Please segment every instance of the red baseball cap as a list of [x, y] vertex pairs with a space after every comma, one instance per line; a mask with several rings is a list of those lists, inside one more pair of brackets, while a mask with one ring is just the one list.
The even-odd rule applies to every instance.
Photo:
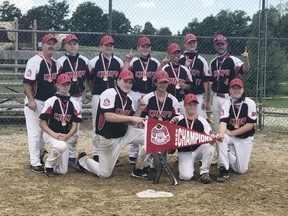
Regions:
[[77, 41], [78, 42], [79, 42], [78, 38], [74, 35], [72, 34], [68, 34], [65, 39], [64, 42], [65, 44], [73, 40]]
[[230, 85], [229, 84], [230, 88], [234, 86], [241, 86], [239, 87], [244, 88], [244, 84], [243, 83], [239, 78], [234, 78], [236, 79], [231, 80]]
[[111, 43], [114, 45], [114, 41], [112, 37], [108, 35], [106, 35], [102, 37], [100, 41], [100, 45], [105, 45]]
[[134, 80], [134, 76], [132, 72], [129, 70], [125, 70], [121, 71], [118, 78], [121, 79], [127, 80], [130, 79]]
[[66, 83], [71, 83], [71, 79], [70, 76], [64, 73], [63, 73], [59, 75], [56, 80], [56, 83], [59, 85]]
[[220, 34], [219, 34], [215, 36], [213, 42], [214, 40], [214, 45], [217, 45], [219, 43], [227, 44], [227, 39], [224, 35]]
[[166, 81], [169, 82], [169, 76], [168, 74], [165, 70], [161, 70], [157, 72], [156, 71], [155, 80], [157, 80], [158, 84], [160, 82]]
[[187, 43], [191, 41], [197, 41], [197, 39], [195, 35], [193, 34], [187, 34], [184, 38], [183, 42], [186, 43]]
[[197, 101], [197, 96], [193, 94], [190, 93], [188, 94], [184, 97], [184, 103], [187, 104], [191, 102], [195, 102], [199, 104], [198, 99]]
[[149, 38], [145, 36], [144, 36], [140, 38], [139, 37], [137, 44], [139, 46], [147, 45], [151, 45], [151, 42]]
[[177, 51], [181, 51], [181, 47], [176, 43], [173, 43], [169, 45], [167, 51], [170, 55], [171, 54]]
[[42, 38], [42, 43], [46, 43], [50, 40], [54, 40], [56, 44], [58, 41], [54, 35], [50, 34], [47, 34], [43, 36], [45, 37]]

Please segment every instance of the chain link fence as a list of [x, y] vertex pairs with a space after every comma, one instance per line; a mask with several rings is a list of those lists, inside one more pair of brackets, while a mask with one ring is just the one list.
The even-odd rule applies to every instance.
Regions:
[[[287, 71], [288, 39], [287, 31], [288, 27], [287, 3], [283, 1], [267, 0], [240, 2], [235, 7], [235, 2], [223, 1], [189, 1], [184, 0], [169, 3], [161, 0], [139, 1], [126, 0], [122, 1], [73, 1], [39, 0], [26, 2], [6, 1], [0, 1], [0, 101], [0, 124], [14, 123], [19, 124], [24, 122], [23, 104], [24, 98], [22, 81], [26, 62], [41, 49], [41, 37], [48, 32], [54, 32], [59, 42], [54, 58], [58, 58], [64, 54], [63, 40], [68, 33], [73, 33], [77, 35], [80, 41], [80, 53], [90, 59], [99, 54], [99, 42], [101, 37], [106, 34], [114, 36], [115, 46], [114, 53], [123, 59], [130, 49], [134, 48], [134, 55], [137, 55], [136, 46], [138, 38], [143, 35], [149, 36], [152, 43], [152, 55], [160, 61], [165, 57], [168, 46], [172, 41], [182, 45], [183, 36], [188, 33], [196, 34], [198, 41], [198, 52], [209, 62], [216, 56], [212, 44], [214, 35], [220, 33], [226, 36], [229, 44], [228, 49], [231, 54], [241, 58], [241, 54], [247, 45], [251, 67], [249, 74], [240, 78], [244, 79], [247, 94], [257, 102], [259, 120], [258, 127], [283, 132], [287, 131], [288, 125], [288, 75]], [[90, 99], [89, 94], [84, 109], [86, 117], [91, 114]]]

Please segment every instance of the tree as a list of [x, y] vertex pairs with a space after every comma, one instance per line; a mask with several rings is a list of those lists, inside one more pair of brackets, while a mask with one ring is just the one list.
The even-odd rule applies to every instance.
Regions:
[[68, 16], [69, 10], [69, 5], [68, 5], [66, 0], [64, 0], [61, 2], [56, 2], [56, 0], [49, 0], [49, 5], [47, 5], [36, 7], [31, 8], [33, 9], [28, 10], [26, 14], [22, 17], [21, 22], [21, 28], [29, 28], [32, 22], [33, 22], [36, 18], [37, 22], [38, 29], [43, 30], [48, 30], [52, 28], [56, 30], [62, 30], [67, 29], [67, 25], [68, 23], [66, 19], [64, 18]]
[[95, 32], [101, 32], [105, 31], [105, 26], [104, 28], [103, 24], [99, 21], [102, 20], [103, 10], [94, 3], [90, 2], [84, 2], [77, 7], [70, 20], [70, 29], [73, 31]]
[[0, 6], [0, 17], [1, 21], [13, 21], [16, 16], [19, 19], [22, 15], [21, 10], [14, 5], [16, 4], [10, 4], [10, 2], [8, 1], [4, 1]]
[[157, 31], [157, 29], [153, 27], [152, 23], [148, 22], [146, 22], [144, 26], [144, 28], [142, 32], [142, 34], [151, 35], [155, 35]]
[[[126, 17], [124, 13], [114, 10], [112, 12], [112, 29], [113, 33], [122, 33], [126, 34], [131, 32], [132, 30], [130, 22]], [[108, 31], [108, 14], [104, 14], [101, 21]]]
[[188, 26], [183, 29], [182, 34], [182, 35], [186, 35], [187, 34], [192, 33], [196, 35], [199, 33], [197, 32], [200, 24], [197, 19], [196, 17], [195, 19], [193, 19], [190, 23], [189, 21]]
[[131, 33], [134, 34], [141, 34], [142, 30], [142, 26], [138, 25], [135, 25], [132, 29]]
[[164, 27], [160, 28], [157, 32], [157, 35], [161, 35], [172, 36], [172, 33], [168, 27]]

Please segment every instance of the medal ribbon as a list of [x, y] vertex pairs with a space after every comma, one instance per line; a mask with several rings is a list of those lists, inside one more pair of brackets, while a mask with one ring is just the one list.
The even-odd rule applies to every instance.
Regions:
[[193, 129], [194, 122], [196, 118], [194, 119], [193, 120], [190, 126], [189, 127], [189, 122], [186, 116], [184, 115], [187, 128], [191, 129], [192, 131]]
[[237, 115], [236, 114], [234, 105], [231, 99], [232, 108], [235, 119], [235, 125], [238, 125], [237, 121], [238, 121], [241, 110], [243, 104], [243, 100], [241, 101], [240, 106], [238, 110]]
[[[219, 81], [220, 73], [220, 72], [222, 68], [222, 66], [227, 57], [226, 55], [225, 58], [222, 60], [221, 65], [219, 64], [219, 60], [217, 58], [216, 63], [216, 67], [218, 74], [217, 80]], [[220, 65], [220, 67], [218, 66]]]
[[49, 78], [53, 79], [52, 78], [51, 73], [52, 68], [52, 64], [50, 68], [49, 65], [47, 61], [42, 52], [39, 53], [39, 54], [42, 59], [43, 57], [43, 59], [45, 63], [49, 74]]
[[166, 92], [163, 103], [161, 108], [160, 110], [160, 106], [158, 98], [156, 91], [154, 92], [156, 99], [157, 106], [159, 113], [159, 117], [161, 117], [163, 111], [166, 101], [168, 94], [167, 92]]
[[146, 67], [144, 67], [143, 63], [140, 58], [139, 56], [138, 58], [139, 60], [143, 71], [144, 73], [143, 77], [145, 77], [146, 76], [147, 78], [147, 71], [150, 60], [150, 59], [149, 57], [146, 65]]
[[177, 83], [178, 85], [179, 83], [180, 69], [181, 65], [179, 64], [178, 72], [178, 76], [177, 76], [175, 71], [171, 62], [170, 61], [170, 65], [173, 73]]
[[127, 97], [125, 102], [125, 104], [120, 93], [116, 85], [115, 87], [116, 91], [120, 99], [123, 113], [124, 116], [124, 111], [127, 104], [127, 100], [128, 102]]
[[66, 107], [65, 114], [62, 106], [62, 102], [60, 98], [58, 98], [59, 106], [60, 104], [61, 114], [61, 121], [63, 120], [67, 121], [65, 119], [68, 109], [69, 103], [69, 101], [66, 102]]
[[112, 56], [109, 60], [108, 58], [108, 65], [106, 69], [106, 65], [104, 59], [103, 53], [102, 52], [101, 57], [103, 68], [105, 73], [104, 76], [107, 76], [108, 79], [108, 70], [109, 70], [112, 58]]
[[68, 57], [67, 58], [68, 62], [71, 69], [73, 73], [73, 77], [76, 76], [76, 80], [78, 78], [77, 74], [78, 62], [78, 58], [77, 58], [75, 67], [75, 71]]

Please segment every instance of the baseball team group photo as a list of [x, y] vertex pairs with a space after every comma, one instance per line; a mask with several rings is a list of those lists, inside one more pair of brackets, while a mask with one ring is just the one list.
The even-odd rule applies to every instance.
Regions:
[[[194, 20], [175, 36], [167, 27], [151, 32], [152, 23], [146, 22], [143, 30], [139, 27], [136, 33], [117, 32], [117, 22], [124, 13], [110, 10], [113, 2], [109, 0], [109, 13], [98, 19], [100, 23], [108, 25], [108, 32], [102, 31], [100, 25], [91, 36], [83, 30], [65, 30], [65, 22], [61, 24], [63, 29], [41, 30], [43, 20], [39, 19], [28, 33], [34, 46], [33, 50], [27, 48], [27, 42], [21, 42], [22, 20], [28, 19], [32, 11], [20, 14], [15, 4], [4, 1], [0, 7], [0, 13], [19, 15], [19, 20], [9, 21], [2, 17], [3, 23], [18, 23], [12, 36], [8, 34], [10, 27], [4, 27], [3, 33], [15, 39], [12, 48], [1, 48], [1, 116], [1, 170], [1, 215], [165, 215], [170, 214], [185, 215], [189, 214], [244, 215], [283, 215], [287, 210], [286, 204], [288, 188], [285, 129], [287, 113], [286, 102], [287, 61], [283, 60], [286, 46], [281, 44], [284, 40], [267, 45], [268, 32], [265, 14], [272, 16], [276, 9], [265, 5], [265, 1], [258, 1], [262, 8], [251, 19], [245, 12], [222, 10], [214, 17], [217, 24], [225, 15], [228, 23], [229, 17], [237, 14], [246, 19], [247, 29], [232, 34], [228, 29], [218, 27], [206, 36], [198, 26], [206, 26], [212, 15], [201, 22]], [[73, 23], [79, 10], [100, 9], [94, 2], [86, 2], [79, 5], [69, 22]], [[71, 2], [51, 0], [48, 4], [39, 7], [61, 10]], [[275, 82], [271, 76], [284, 70], [281, 82]], [[259, 21], [259, 36], [251, 37], [255, 28], [257, 17]], [[269, 79], [277, 88], [270, 92]], [[277, 63], [273, 70], [269, 57]], [[88, 47], [87, 39], [94, 41]], [[8, 13], [7, 5], [14, 9]], [[250, 36], [244, 35], [245, 31], [250, 32]]]

